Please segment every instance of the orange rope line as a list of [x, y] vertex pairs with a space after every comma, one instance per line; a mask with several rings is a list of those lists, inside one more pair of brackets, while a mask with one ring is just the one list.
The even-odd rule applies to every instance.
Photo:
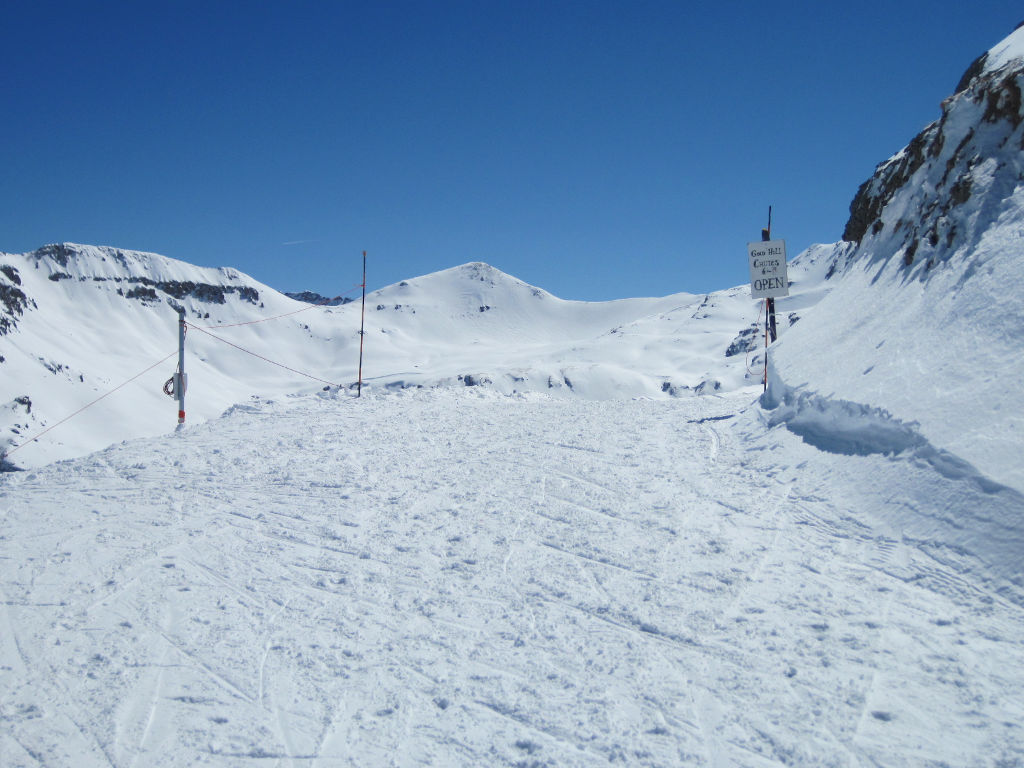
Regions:
[[3, 454], [4, 457], [9, 456], [28, 444], [35, 441], [52, 430], [70, 420], [84, 411], [143, 375], [178, 354], [177, 349], [170, 354], [98, 398], [94, 400], [60, 421], [56, 423], [29, 439]]
[[284, 369], [301, 376], [332, 386], [342, 386], [334, 382], [328, 381], [296, 369], [290, 367], [270, 359], [217, 336], [202, 327], [194, 325], [186, 322], [186, 326], [193, 328], [213, 338], [238, 350], [276, 366]]

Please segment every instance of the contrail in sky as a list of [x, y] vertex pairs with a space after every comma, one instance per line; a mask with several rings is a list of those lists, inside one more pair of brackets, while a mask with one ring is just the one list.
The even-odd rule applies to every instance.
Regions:
[[281, 245], [284, 246], [289, 246], [301, 244], [314, 243], [321, 242], [321, 239], [308, 239], [304, 240], [299, 240], [283, 242]]

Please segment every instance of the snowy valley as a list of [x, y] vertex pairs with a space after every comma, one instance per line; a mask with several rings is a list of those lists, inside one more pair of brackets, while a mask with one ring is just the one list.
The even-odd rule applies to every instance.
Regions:
[[[782, 337], [769, 349], [767, 391], [762, 394], [763, 319], [747, 288], [596, 303], [565, 301], [478, 261], [405, 281], [367, 295], [363, 397], [355, 398], [360, 302], [315, 307], [284, 295], [233, 269], [207, 269], [153, 254], [67, 243], [0, 257], [0, 445], [6, 457], [0, 480], [0, 766], [285, 766], [388, 765], [1024, 766], [1024, 420], [1021, 416], [1024, 211], [1024, 30], [1018, 30], [972, 65], [935, 122], [878, 170], [856, 195], [843, 241], [809, 248], [790, 263], [791, 295], [776, 302]], [[178, 307], [187, 318], [188, 420], [175, 432], [177, 406], [160, 389], [176, 367]]]
[[[176, 423], [177, 407], [160, 390], [177, 366], [178, 307], [185, 309], [189, 328], [186, 349], [188, 423], [215, 418], [227, 408], [250, 397], [320, 391], [325, 385], [356, 391], [361, 302], [326, 307], [300, 303], [232, 269], [204, 269], [161, 256], [111, 248], [61, 244], [27, 254], [1, 256], [9, 294], [22, 296], [8, 313], [10, 331], [3, 341], [4, 442], [19, 467], [74, 456], [129, 438], [165, 434]], [[601, 302], [565, 301], [477, 261], [367, 294], [364, 382], [369, 390], [478, 385], [507, 394], [531, 391], [593, 399], [690, 396], [727, 390], [759, 382], [763, 371], [763, 336], [754, 326], [759, 310], [745, 286], [708, 295], [675, 294], [668, 297]], [[28, 439], [163, 358], [169, 358], [128, 387], [35, 442]], [[798, 317], [794, 310], [780, 321], [783, 328]], [[358, 297], [359, 287], [349, 284], [342, 293]], [[801, 300], [816, 299], [820, 291], [808, 290]]]

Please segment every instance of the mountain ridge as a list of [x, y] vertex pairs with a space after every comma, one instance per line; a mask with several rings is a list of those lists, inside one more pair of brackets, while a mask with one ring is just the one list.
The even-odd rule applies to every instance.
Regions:
[[[976, 242], [978, 237], [994, 220], [994, 212], [1013, 190], [1024, 169], [1019, 151], [1024, 150], [1022, 87], [1024, 83], [1024, 28], [1019, 28], [969, 66], [955, 92], [942, 103], [942, 117], [926, 126], [906, 147], [878, 165], [873, 176], [862, 184], [852, 202], [842, 241], [857, 243], [859, 253], [882, 252], [902, 257], [908, 267], [919, 261], [932, 265], [947, 258], [956, 247]], [[979, 201], [977, 217], [957, 217], [956, 209], [971, 199]], [[995, 169], [984, 163], [999, 154], [999, 165]]]

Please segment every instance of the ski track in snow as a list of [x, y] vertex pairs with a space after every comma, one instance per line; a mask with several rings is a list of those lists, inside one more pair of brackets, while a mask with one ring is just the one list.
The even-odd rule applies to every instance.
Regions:
[[[80, 766], [597, 765], [821, 766], [1017, 764], [1024, 759], [1024, 610], [972, 571], [964, 557], [937, 560], [934, 547], [878, 532], [875, 509], [833, 492], [828, 475], [848, 457], [819, 455], [783, 429], [751, 440], [738, 416], [756, 396], [750, 391], [724, 397], [598, 402], [453, 390], [368, 396], [286, 398], [247, 408], [165, 439], [138, 441], [0, 480], [0, 765]], [[890, 459], [864, 457], [864, 474]]]

